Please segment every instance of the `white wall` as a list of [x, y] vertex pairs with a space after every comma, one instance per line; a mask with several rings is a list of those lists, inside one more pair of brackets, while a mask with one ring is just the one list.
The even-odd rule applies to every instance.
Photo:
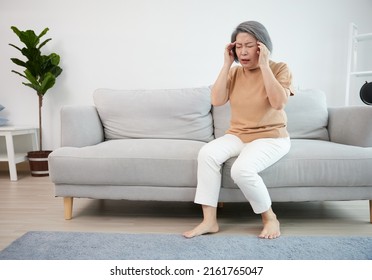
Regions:
[[[274, 45], [273, 60], [288, 62], [294, 76], [294, 83], [297, 88], [319, 88], [326, 92], [329, 105], [338, 106], [344, 104], [347, 55], [348, 29], [350, 22], [356, 22], [361, 33], [372, 32], [372, 0], [268, 0], [264, 1], [250, 0], [117, 0], [66, 0], [62, 1], [40, 0], [0, 0], [0, 103], [7, 108], [0, 114], [9, 118], [11, 124], [29, 124], [37, 126], [37, 98], [34, 92], [21, 84], [22, 78], [9, 71], [18, 68], [10, 62], [10, 57], [20, 57], [17, 51], [10, 47], [8, 43], [20, 44], [10, 28], [13, 24], [22, 30], [33, 29], [38, 33], [47, 26], [50, 30], [45, 37], [54, 39], [44, 47], [44, 51], [53, 51], [61, 55], [61, 65], [63, 72], [57, 80], [56, 86], [46, 94], [44, 106], [44, 148], [53, 149], [60, 145], [59, 109], [67, 104], [92, 104], [92, 93], [96, 88], [103, 87], [120, 89], [193, 87], [213, 84], [221, 66], [224, 48], [235, 26], [244, 20], [257, 20], [263, 23], [271, 34]], [[360, 104], [356, 90], [351, 98], [351, 103]]]

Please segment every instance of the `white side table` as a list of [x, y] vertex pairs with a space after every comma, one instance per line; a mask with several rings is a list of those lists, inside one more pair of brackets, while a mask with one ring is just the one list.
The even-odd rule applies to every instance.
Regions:
[[16, 164], [27, 160], [27, 153], [16, 153], [14, 145], [13, 136], [30, 134], [32, 137], [32, 150], [38, 150], [38, 144], [37, 129], [33, 127], [21, 126], [0, 126], [0, 136], [5, 136], [7, 155], [0, 155], [0, 161], [7, 161], [9, 166], [10, 180], [13, 181], [18, 181], [17, 175]]

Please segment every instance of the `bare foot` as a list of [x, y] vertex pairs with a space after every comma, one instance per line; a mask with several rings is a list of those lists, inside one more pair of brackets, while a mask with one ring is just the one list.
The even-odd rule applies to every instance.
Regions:
[[280, 228], [280, 224], [276, 217], [276, 216], [272, 210], [270, 208], [270, 210], [262, 214], [263, 228], [259, 236], [259, 238], [268, 239], [273, 239], [277, 238], [281, 235]]
[[219, 231], [219, 227], [217, 222], [210, 223], [203, 221], [203, 222], [198, 225], [198, 226], [191, 230], [183, 233], [183, 236], [187, 238], [191, 238], [205, 234], [210, 233], [216, 233]]

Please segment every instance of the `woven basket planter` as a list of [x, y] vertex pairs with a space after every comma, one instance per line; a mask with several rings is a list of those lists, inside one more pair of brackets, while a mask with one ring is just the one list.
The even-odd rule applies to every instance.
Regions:
[[53, 151], [33, 151], [28, 153], [27, 155], [29, 162], [31, 174], [32, 176], [37, 177], [49, 176], [48, 162], [48, 158], [49, 154]]

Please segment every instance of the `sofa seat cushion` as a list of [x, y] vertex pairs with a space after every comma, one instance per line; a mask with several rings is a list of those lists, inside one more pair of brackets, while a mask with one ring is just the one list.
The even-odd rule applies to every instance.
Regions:
[[[311, 187], [336, 186], [340, 187], [365, 186], [372, 186], [372, 148], [365, 148], [340, 144], [319, 140], [291, 139], [292, 144], [291, 149], [288, 154], [279, 161], [262, 172], [261, 175], [268, 188], [283, 187]], [[231, 167], [236, 158], [232, 158], [225, 163], [223, 170], [223, 179], [222, 183], [223, 187], [232, 188], [237, 188], [230, 176]]]
[[205, 143], [200, 141], [164, 139], [123, 139], [106, 141], [96, 145], [81, 148], [69, 147], [58, 148], [50, 154], [49, 160], [51, 180], [56, 184], [97, 185], [150, 186], [195, 187], [197, 180], [196, 176], [197, 168], [197, 156], [200, 149]]

